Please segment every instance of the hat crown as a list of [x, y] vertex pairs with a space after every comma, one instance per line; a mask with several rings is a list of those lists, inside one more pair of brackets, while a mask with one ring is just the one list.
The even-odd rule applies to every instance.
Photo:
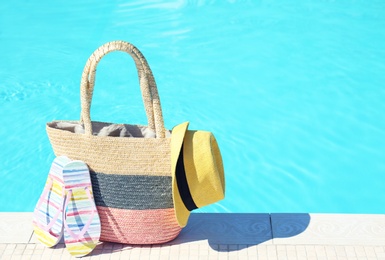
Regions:
[[215, 138], [211, 132], [203, 131], [192, 131], [188, 130], [185, 135], [183, 147], [183, 156], [187, 182], [193, 200], [198, 208], [214, 203], [224, 198], [225, 189], [223, 164], [219, 148]]
[[215, 138], [211, 132], [203, 131], [195, 131], [187, 130], [188, 122], [173, 127], [171, 138], [171, 154], [173, 199], [176, 216], [178, 223], [183, 228], [187, 223], [191, 210], [205, 206], [216, 202], [224, 198], [225, 192], [225, 186], [224, 169], [219, 148]]

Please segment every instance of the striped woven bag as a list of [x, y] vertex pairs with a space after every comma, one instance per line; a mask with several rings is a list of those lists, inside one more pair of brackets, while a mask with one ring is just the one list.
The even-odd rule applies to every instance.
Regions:
[[[56, 156], [65, 155], [74, 160], [82, 160], [87, 164], [90, 170], [94, 196], [101, 222], [101, 241], [107, 241], [130, 244], [155, 244], [167, 242], [175, 238], [181, 231], [176, 219], [172, 200], [170, 142], [169, 131], [165, 130], [159, 97], [154, 78], [146, 60], [138, 49], [129, 43], [121, 41], [114, 41], [103, 45], [92, 54], [85, 65], [81, 81], [81, 117], [79, 121], [54, 121], [47, 123], [46, 130]], [[90, 110], [95, 81], [96, 67], [102, 57], [113, 51], [122, 51], [131, 55], [135, 62], [139, 77], [139, 81], [149, 126], [107, 123], [91, 121]]]

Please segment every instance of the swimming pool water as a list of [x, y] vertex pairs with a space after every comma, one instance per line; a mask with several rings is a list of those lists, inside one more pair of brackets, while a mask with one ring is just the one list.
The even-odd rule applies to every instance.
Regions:
[[[226, 173], [226, 200], [199, 210], [203, 212], [286, 212], [385, 213], [385, 47], [385, 1], [143, 1], [112, 1], [108, 3], [58, 1], [54, 3], [44, 0], [37, 1], [0, 2], [0, 119], [2, 123], [0, 130], [1, 143], [0, 156], [0, 211], [32, 211], [42, 189], [54, 156], [45, 131], [45, 123], [54, 119], [77, 120], [80, 112], [79, 86], [82, 69], [89, 55], [100, 45], [111, 40], [126, 40], [137, 46], [148, 60], [157, 82], [167, 129], [188, 120], [192, 129], [210, 130], [214, 133], [221, 149]], [[102, 60], [98, 72], [92, 111], [92, 119], [113, 122], [147, 124], [133, 63], [129, 57], [121, 53], [113, 53]]]

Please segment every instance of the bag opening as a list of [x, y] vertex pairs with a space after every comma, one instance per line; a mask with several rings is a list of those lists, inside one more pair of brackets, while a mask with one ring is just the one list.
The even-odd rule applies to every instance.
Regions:
[[[92, 123], [93, 135], [99, 136], [122, 137], [145, 138], [156, 138], [156, 134], [154, 130], [150, 129], [148, 126], [125, 124], [118, 124], [93, 121]], [[48, 127], [67, 131], [78, 134], [85, 134], [84, 125], [77, 121], [54, 121], [47, 123]], [[166, 130], [166, 137], [170, 137], [172, 133], [168, 130]]]

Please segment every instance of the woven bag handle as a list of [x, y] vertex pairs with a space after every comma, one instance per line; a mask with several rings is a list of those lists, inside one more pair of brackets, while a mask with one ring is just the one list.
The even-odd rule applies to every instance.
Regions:
[[91, 102], [95, 83], [96, 69], [98, 64], [103, 57], [107, 54], [114, 51], [122, 51], [128, 53], [134, 60], [138, 73], [140, 86], [149, 128], [156, 131], [156, 138], [165, 138], [165, 132], [164, 123], [159, 96], [154, 78], [151, 70], [146, 60], [141, 52], [134, 46], [128, 42], [120, 41], [113, 41], [105, 44], [98, 48], [88, 59], [83, 71], [81, 82], [81, 117], [80, 121], [84, 123], [85, 133], [88, 135], [92, 135], [92, 127], [90, 113]]

